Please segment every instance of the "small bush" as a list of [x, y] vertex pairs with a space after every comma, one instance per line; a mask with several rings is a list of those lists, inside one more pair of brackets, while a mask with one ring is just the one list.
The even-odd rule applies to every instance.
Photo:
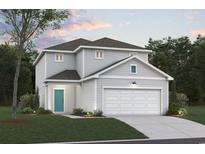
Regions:
[[179, 108], [180, 110], [180, 105], [177, 103], [170, 103], [169, 106], [168, 114], [178, 114]]
[[52, 112], [53, 111], [47, 110], [46, 110], [43, 108], [38, 108], [36, 112], [38, 114], [51, 114]]
[[184, 108], [180, 108], [178, 111], [178, 114], [181, 115], [188, 115], [188, 111]]
[[92, 112], [87, 112], [86, 116], [87, 115], [90, 115], [91, 116], [95, 114]]
[[21, 95], [19, 105], [20, 109], [22, 109], [26, 107], [29, 107], [33, 109], [34, 110], [36, 110], [39, 106], [39, 99], [38, 94], [26, 94], [22, 96]]
[[102, 117], [103, 116], [103, 112], [100, 110], [94, 110], [93, 114], [97, 117]]
[[76, 115], [82, 115], [87, 112], [84, 112], [82, 108], [76, 108], [74, 109], [73, 110], [73, 114]]
[[34, 113], [34, 110], [33, 109], [29, 107], [26, 107], [22, 109], [21, 108], [20, 113], [26, 114], [30, 114]]

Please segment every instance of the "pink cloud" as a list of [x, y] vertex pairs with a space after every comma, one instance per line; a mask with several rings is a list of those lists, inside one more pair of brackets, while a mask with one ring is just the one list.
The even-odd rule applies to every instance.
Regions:
[[203, 36], [205, 36], [205, 28], [201, 29], [194, 29], [190, 30], [190, 33], [195, 36], [199, 35], [199, 34]]
[[193, 15], [189, 15], [185, 17], [188, 21], [193, 21], [194, 20], [194, 16]]
[[191, 12], [187, 15], [185, 15], [185, 19], [190, 23], [191, 23], [197, 19], [199, 15], [199, 11], [195, 10], [191, 10]]
[[81, 22], [72, 23], [67, 25], [66, 25], [59, 29], [53, 30], [48, 31], [47, 35], [51, 36], [49, 37], [58, 36], [65, 36], [70, 33], [76, 31], [81, 30], [85, 30], [89, 31], [98, 29], [111, 28], [112, 26], [112, 24], [107, 22], [93, 21], [83, 21]]

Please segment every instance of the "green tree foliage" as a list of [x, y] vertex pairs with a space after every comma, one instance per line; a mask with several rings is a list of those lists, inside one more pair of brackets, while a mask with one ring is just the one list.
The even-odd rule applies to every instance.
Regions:
[[3, 10], [0, 10], [0, 12], [2, 16], [3, 22], [7, 24], [9, 28], [4, 32], [8, 34], [9, 34], [13, 43], [15, 44], [16, 48], [17, 61], [16, 65], [16, 69], [14, 77], [13, 86], [13, 91], [12, 112], [12, 118], [16, 118], [17, 99], [18, 89], [18, 84], [20, 73], [21, 64], [24, 53], [30, 49], [31, 49], [32, 45], [33, 38], [35, 38], [40, 34], [44, 32], [48, 27], [57, 28], [61, 27], [60, 26], [61, 21], [62, 21], [68, 17], [68, 11], [64, 10], [59, 10], [53, 9], [55, 10], [48, 9], [50, 10], [41, 9], [43, 10], [37, 9], [7, 9]]
[[150, 39], [146, 47], [154, 51], [153, 53], [149, 55], [149, 59], [152, 64], [174, 77], [175, 81], [172, 81], [170, 86], [172, 91], [174, 86], [174, 91], [173, 96], [174, 98], [175, 88], [177, 92], [184, 93], [187, 95], [190, 101], [189, 103], [203, 103], [205, 98], [205, 86], [204, 82], [205, 76], [205, 38], [200, 36], [196, 40], [193, 44], [188, 37], [182, 37], [175, 39], [173, 39], [170, 37], [160, 40], [154, 40]]
[[[12, 101], [13, 79], [14, 78], [17, 56], [16, 57], [15, 47], [7, 45], [0, 45], [0, 92], [0, 105], [11, 105]], [[35, 81], [32, 77], [33, 74], [35, 74], [34, 69], [32, 65], [33, 61], [32, 57], [36, 57], [37, 55], [37, 51], [33, 51], [28, 54], [23, 55], [21, 70], [20, 69], [19, 86], [18, 96], [20, 96], [26, 93], [32, 93], [34, 90], [34, 81]]]

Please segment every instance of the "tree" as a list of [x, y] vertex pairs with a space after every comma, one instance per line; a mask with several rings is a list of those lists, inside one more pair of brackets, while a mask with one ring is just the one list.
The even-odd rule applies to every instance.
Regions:
[[[7, 44], [5, 45], [0, 45], [0, 92], [0, 105], [11, 105], [12, 99], [11, 100], [12, 97], [13, 81], [15, 73], [16, 63], [17, 60], [16, 51], [15, 47]], [[18, 89], [18, 96], [19, 96], [26, 93], [30, 93], [34, 92], [34, 81], [33, 76], [34, 72], [34, 68], [32, 65], [33, 61], [30, 57], [36, 55], [36, 52], [33, 51], [28, 54], [24, 54], [22, 61], [19, 79]]]
[[5, 22], [9, 27], [6, 33], [8, 33], [11, 37], [12, 42], [14, 42], [16, 46], [17, 60], [16, 69], [13, 84], [13, 92], [12, 113], [12, 118], [16, 118], [17, 99], [18, 87], [18, 82], [21, 64], [23, 54], [27, 51], [32, 47], [32, 39], [36, 37], [47, 29], [48, 27], [59, 28], [60, 26], [61, 21], [62, 21], [67, 18], [69, 14], [68, 11], [64, 10], [32, 10], [20, 9], [17, 9], [13, 10], [1, 10], [1, 13], [5, 20]]

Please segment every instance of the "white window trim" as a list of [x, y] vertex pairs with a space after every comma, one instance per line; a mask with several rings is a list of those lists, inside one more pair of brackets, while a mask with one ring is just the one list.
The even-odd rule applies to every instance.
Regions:
[[[64, 54], [62, 53], [55, 53], [55, 54], [54, 58], [55, 62], [60, 63], [64, 62]], [[57, 60], [56, 57], [57, 54], [61, 54], [62, 56], [62, 60], [60, 61]]]
[[[137, 74], [138, 70], [137, 72], [137, 64], [130, 64], [130, 74], [136, 74]], [[135, 66], [136, 68], [136, 72], [134, 73], [132, 71], [132, 66]]]
[[[101, 60], [104, 59], [104, 51], [100, 50], [95, 50], [95, 59]], [[97, 57], [97, 52], [102, 52], [102, 59], [101, 57]]]

